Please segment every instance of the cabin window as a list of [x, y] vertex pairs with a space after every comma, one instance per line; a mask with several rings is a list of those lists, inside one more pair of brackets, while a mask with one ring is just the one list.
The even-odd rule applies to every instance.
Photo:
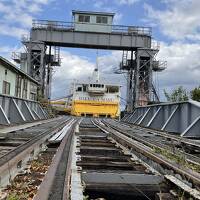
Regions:
[[83, 91], [86, 92], [86, 85], [83, 85]]
[[90, 16], [84, 15], [79, 15], [78, 21], [80, 22], [84, 22], [89, 23], [90, 21]]
[[104, 16], [97, 16], [96, 19], [96, 23], [107, 24], [108, 24], [108, 18]]
[[82, 87], [78, 87], [76, 91], [82, 91]]
[[119, 88], [117, 87], [112, 87], [112, 86], [108, 88], [109, 93], [118, 93], [119, 92]]
[[3, 94], [10, 95], [10, 83], [6, 81], [3, 81], [3, 92], [2, 90]]

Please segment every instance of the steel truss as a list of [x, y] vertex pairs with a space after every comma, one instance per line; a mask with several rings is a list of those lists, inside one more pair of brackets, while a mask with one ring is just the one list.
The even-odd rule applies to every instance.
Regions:
[[46, 110], [42, 108], [40, 104], [38, 102], [9, 96], [4, 95], [0, 95], [0, 124], [7, 124], [7, 125], [15, 123], [22, 123], [37, 120], [46, 119], [48, 118], [48, 114]]
[[133, 112], [131, 113], [127, 113], [123, 119], [121, 120], [124, 121], [129, 122], [134, 124], [143, 126], [148, 127], [154, 129], [161, 130], [174, 133], [179, 133], [181, 136], [186, 137], [200, 137], [200, 103], [192, 100], [187, 102], [171, 103], [165, 103], [153, 105], [144, 106], [135, 108]]

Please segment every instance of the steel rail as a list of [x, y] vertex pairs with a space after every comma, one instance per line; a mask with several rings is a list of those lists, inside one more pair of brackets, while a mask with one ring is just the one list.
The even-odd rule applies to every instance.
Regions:
[[[2, 128], [1, 130], [0, 128], [0, 134], [2, 134], [2, 136], [5, 135], [10, 132], [17, 131], [24, 129], [31, 128], [31, 127], [47, 123], [54, 121], [55, 121], [55, 118], [51, 119], [53, 118], [49, 119], [47, 119], [39, 120], [35, 122], [31, 122], [23, 124], [12, 126], [10, 128], [10, 126]], [[60, 118], [56, 119], [57, 120]]]
[[188, 178], [186, 179], [193, 183], [192, 184], [198, 187], [200, 186], [200, 174], [191, 172], [191, 171], [181, 166], [176, 164], [165, 158], [154, 152], [149, 148], [147, 148], [147, 146], [136, 141], [127, 136], [123, 133], [120, 132], [120, 130], [117, 131], [104, 122], [103, 123], [104, 125], [96, 121], [93, 123], [101, 129], [101, 130], [106, 131], [106, 132], [111, 134], [113, 138], [121, 144], [125, 146], [127, 146], [137, 152], [143, 155], [149, 159], [157, 163], [162, 165], [162, 167], [172, 170], [176, 173], [180, 174], [183, 178]]
[[[142, 136], [136, 135], [129, 133], [128, 133], [121, 128], [120, 126], [116, 126], [106, 121], [103, 121], [108, 124], [113, 128], [113, 129], [118, 130], [127, 136], [133, 139], [150, 147], [155, 149], [159, 148], [161, 150], [165, 150], [169, 151], [171, 146], [165, 144], [159, 143], [161, 142], [155, 141], [153, 140]], [[184, 151], [183, 150], [185, 149], [180, 150], [177, 148], [176, 147], [176, 152], [180, 154], [183, 154], [185, 158], [189, 163], [197, 165], [200, 167], [200, 157], [196, 156], [195, 156]], [[172, 139], [170, 136], [168, 138]], [[158, 135], [161, 136], [162, 138], [162, 135]], [[179, 142], [181, 141], [176, 141]]]
[[40, 140], [46, 136], [50, 136], [49, 137], [55, 133], [57, 131], [69, 121], [69, 119], [65, 120], [63, 120], [59, 118], [58, 121], [61, 120], [61, 122], [56, 126], [48, 130], [43, 131], [43, 132], [38, 135], [37, 135], [26, 142], [20, 145], [3, 155], [0, 159], [0, 167], [4, 165], [8, 162], [27, 149], [31, 146], [35, 144]]
[[71, 160], [72, 142], [74, 135], [75, 129], [78, 122], [78, 120], [75, 120], [68, 131], [68, 132], [63, 139], [55, 156], [42, 182], [36, 195], [33, 199], [36, 200], [65, 200], [69, 199], [69, 195], [70, 183], [69, 185], [71, 171], [70, 168]]
[[129, 126], [131, 128], [135, 128], [139, 130], [147, 131], [149, 133], [155, 133], [163, 137], [172, 139], [180, 142], [186, 145], [194, 146], [195, 147], [200, 149], [200, 144], [199, 140], [186, 139], [186, 138], [181, 137], [173, 135], [165, 131], [158, 130], [154, 129], [152, 129], [138, 125], [132, 124], [128, 122], [121, 121], [119, 122], [125, 125], [125, 126]]

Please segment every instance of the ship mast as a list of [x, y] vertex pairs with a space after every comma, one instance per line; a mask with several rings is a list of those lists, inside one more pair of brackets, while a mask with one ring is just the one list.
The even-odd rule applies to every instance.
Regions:
[[93, 74], [93, 79], [95, 82], [99, 82], [100, 80], [99, 74], [99, 70], [98, 67], [99, 69], [98, 62], [98, 51], [97, 49], [96, 58], [96, 64]]

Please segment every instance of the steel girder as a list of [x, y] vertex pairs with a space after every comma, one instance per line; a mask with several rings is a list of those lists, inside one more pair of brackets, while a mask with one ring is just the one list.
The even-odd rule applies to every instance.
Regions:
[[176, 133], [180, 134], [183, 137], [200, 137], [200, 103], [195, 101], [190, 100], [186, 102], [166, 103], [137, 107], [135, 109], [132, 113], [127, 113], [122, 120], [123, 121], [129, 122], [138, 125], [164, 131]]
[[0, 124], [4, 124], [7, 125], [15, 123], [21, 123], [33, 121], [35, 120], [46, 119], [48, 118], [48, 114], [41, 106], [38, 102], [24, 99], [8, 96], [4, 95], [0, 95]]

